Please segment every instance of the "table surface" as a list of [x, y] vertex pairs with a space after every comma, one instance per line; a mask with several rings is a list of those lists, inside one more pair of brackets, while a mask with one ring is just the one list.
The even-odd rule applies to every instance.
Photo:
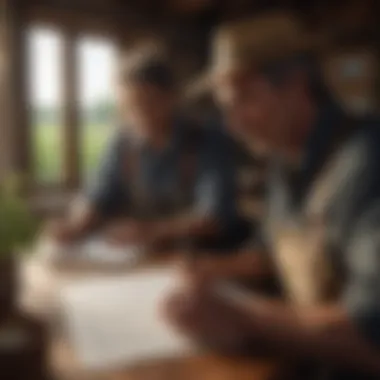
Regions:
[[[205, 353], [185, 358], [142, 363], [125, 369], [106, 373], [90, 373], [82, 369], [76, 361], [75, 354], [64, 336], [60, 335], [52, 339], [51, 356], [52, 367], [57, 376], [57, 380], [194, 380], [243, 380], [247, 379], [254, 380], [270, 380], [279, 378], [279, 373], [283, 371], [283, 366], [277, 361], [268, 359], [240, 358], [227, 358]], [[88, 267], [82, 274], [79, 270], [74, 271], [65, 269], [61, 271], [53, 270], [40, 262], [32, 261], [24, 265], [26, 280], [25, 287], [27, 291], [24, 300], [28, 308], [34, 308], [33, 312], [47, 319], [51, 324], [54, 319], [54, 315], [57, 310], [53, 295], [57, 290], [56, 282], [59, 276], [70, 276], [81, 277], [91, 275]], [[144, 263], [139, 267], [145, 267], [161, 265], [172, 261], [174, 255], [156, 255], [155, 259]]]
[[77, 367], [73, 353], [69, 347], [61, 343], [55, 342], [55, 346], [53, 350], [53, 367], [58, 376], [57, 380], [195, 380], [271, 380], [283, 378], [284, 367], [272, 359], [265, 359], [231, 358], [223, 357], [209, 353], [180, 359], [180, 358], [163, 360], [138, 364], [126, 368], [105, 373], [92, 373], [81, 370]]

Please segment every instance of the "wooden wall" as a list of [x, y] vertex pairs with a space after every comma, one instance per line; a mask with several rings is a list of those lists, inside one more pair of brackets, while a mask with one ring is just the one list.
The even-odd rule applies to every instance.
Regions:
[[[223, 1], [200, 0], [189, 6], [189, 2], [176, 0], [145, 0], [133, 1], [111, 0], [0, 0], [1, 8], [1, 26], [2, 50], [5, 54], [5, 73], [0, 79], [7, 81], [2, 88], [1, 106], [8, 114], [6, 121], [0, 125], [4, 148], [0, 149], [0, 172], [6, 167], [25, 171], [30, 170], [30, 150], [26, 95], [24, 33], [29, 22], [41, 22], [61, 26], [66, 32], [66, 47], [70, 52], [70, 34], [84, 31], [90, 33], [106, 34], [115, 39], [119, 45], [121, 51], [127, 51], [139, 40], [156, 39], [166, 45], [167, 50], [175, 66], [181, 85], [193, 79], [205, 68], [208, 61], [208, 51], [212, 28], [222, 21], [239, 18], [267, 9], [270, 5], [296, 9], [302, 13], [311, 28], [315, 28], [328, 35], [338, 43], [361, 43], [367, 41], [379, 51], [378, 2], [373, 0], [350, 0], [332, 3], [326, 0], [310, 2], [302, 1], [253, 1], [245, 0]], [[76, 125], [74, 103], [67, 104], [68, 111], [66, 123], [71, 125], [65, 138], [75, 144], [74, 137]], [[77, 183], [76, 157], [69, 157], [66, 170], [71, 173], [67, 181], [73, 184]], [[76, 78], [70, 78], [70, 63], [73, 59], [68, 58], [66, 76], [70, 83], [74, 83]], [[67, 85], [65, 92], [75, 93], [73, 86]]]
[[7, 80], [7, 72], [8, 68], [7, 55], [6, 21], [6, 4], [4, 0], [0, 1], [0, 113], [2, 120], [0, 124], [0, 135], [2, 136], [0, 139], [0, 181], [5, 174], [10, 164], [9, 161], [9, 146], [8, 115], [6, 114], [7, 106], [7, 89], [8, 85]]

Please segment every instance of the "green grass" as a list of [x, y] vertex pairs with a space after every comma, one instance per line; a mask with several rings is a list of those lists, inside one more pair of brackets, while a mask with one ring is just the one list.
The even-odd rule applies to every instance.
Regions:
[[[36, 179], [39, 183], [58, 183], [63, 181], [63, 164], [64, 160], [63, 137], [63, 129], [55, 125], [40, 124], [35, 126], [33, 130], [33, 155], [34, 171]], [[80, 138], [80, 161], [82, 172], [82, 178], [87, 178], [93, 174], [96, 169], [101, 154], [109, 137], [111, 129], [108, 125], [85, 124], [81, 129]]]

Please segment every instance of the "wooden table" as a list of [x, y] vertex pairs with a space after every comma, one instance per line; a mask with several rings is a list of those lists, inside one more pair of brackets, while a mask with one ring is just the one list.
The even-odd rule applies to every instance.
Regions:
[[270, 359], [227, 358], [216, 355], [210, 353], [181, 359], [177, 358], [137, 364], [124, 369], [112, 371], [105, 373], [87, 373], [79, 369], [76, 365], [75, 358], [71, 349], [55, 342], [53, 362], [55, 371], [59, 376], [56, 380], [247, 380], [283, 380], [284, 366], [280, 366], [278, 362]]
[[[233, 358], [228, 358], [210, 354], [201, 354], [186, 358], [143, 363], [121, 370], [104, 373], [86, 373], [77, 363], [74, 352], [63, 336], [52, 339], [51, 353], [52, 365], [57, 376], [57, 380], [243, 380], [247, 379], [254, 380], [265, 380], [280, 379], [281, 366], [273, 360]], [[52, 323], [55, 318], [56, 306], [52, 300], [52, 293], [56, 291], [53, 281], [57, 280], [57, 274], [49, 272], [36, 262], [27, 264], [29, 281], [26, 285], [30, 292], [25, 298], [34, 309], [34, 313], [42, 316]], [[44, 293], [38, 295], [34, 294], [30, 284], [31, 277], [35, 277]], [[157, 259], [153, 261], [154, 265], [164, 265], [168, 260], [168, 255], [159, 255]], [[81, 271], [70, 272], [66, 271], [65, 275], [82, 276]], [[144, 267], [152, 265], [152, 261], [143, 265]], [[84, 273], [89, 274], [88, 268]]]

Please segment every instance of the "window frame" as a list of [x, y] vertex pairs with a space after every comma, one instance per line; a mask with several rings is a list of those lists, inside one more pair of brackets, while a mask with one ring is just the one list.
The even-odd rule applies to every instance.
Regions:
[[[24, 121], [24, 133], [17, 143], [17, 151], [19, 155], [17, 170], [25, 174], [28, 181], [28, 187], [32, 194], [44, 194], [48, 192], [60, 193], [64, 192], [71, 193], [77, 190], [82, 182], [82, 172], [80, 156], [80, 137], [81, 119], [79, 103], [80, 90], [79, 83], [79, 66], [77, 58], [77, 45], [83, 37], [99, 38], [107, 40], [115, 46], [117, 56], [121, 51], [120, 35], [116, 28], [110, 28], [108, 22], [99, 23], [94, 25], [85, 23], [81, 24], [75, 23], [71, 24], [64, 18], [59, 20], [56, 13], [50, 14], [34, 12], [26, 19], [20, 52], [27, 59], [27, 32], [34, 28], [40, 28], [49, 29], [59, 34], [62, 39], [62, 124], [63, 134], [62, 138], [63, 144], [63, 169], [62, 181], [58, 183], [39, 183], [36, 179], [32, 156], [32, 117], [31, 110], [26, 107]], [[21, 72], [23, 80], [22, 89], [27, 93], [28, 60], [24, 59], [26, 63], [22, 68]], [[27, 104], [28, 98], [23, 100]]]

